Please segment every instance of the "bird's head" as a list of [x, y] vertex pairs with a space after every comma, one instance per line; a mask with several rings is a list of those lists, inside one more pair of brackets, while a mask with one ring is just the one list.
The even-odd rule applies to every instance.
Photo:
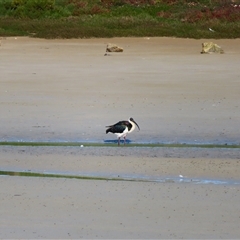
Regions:
[[129, 121], [134, 123], [138, 128], [140, 131], [140, 128], [133, 118], [131, 117], [129, 120]]

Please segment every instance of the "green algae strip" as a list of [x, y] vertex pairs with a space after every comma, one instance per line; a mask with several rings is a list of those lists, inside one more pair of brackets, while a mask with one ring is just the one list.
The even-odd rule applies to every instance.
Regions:
[[[0, 141], [0, 146], [31, 146], [38, 147], [43, 146], [70, 147], [118, 147], [116, 143], [105, 143], [83, 142], [35, 142], [13, 141], [2, 141], [1, 143]], [[178, 148], [235, 148], [239, 149], [240, 145], [234, 144], [198, 144], [176, 143], [128, 143], [125, 145], [121, 144], [120, 147], [157, 147]]]
[[120, 181], [141, 182], [145, 182], [147, 181], [136, 179], [132, 179], [117, 177], [103, 177], [85, 176], [72, 175], [62, 174], [54, 174], [30, 172], [25, 172], [7, 171], [0, 171], [0, 176], [11, 176], [30, 177], [49, 178], [61, 178], [85, 180], [96, 180], [115, 181]]

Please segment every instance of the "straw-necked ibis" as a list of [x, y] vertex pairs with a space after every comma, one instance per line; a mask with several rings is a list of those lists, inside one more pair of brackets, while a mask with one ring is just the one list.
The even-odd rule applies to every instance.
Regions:
[[109, 132], [116, 134], [118, 138], [118, 145], [120, 145], [120, 138], [123, 137], [124, 139], [124, 146], [125, 144], [126, 136], [127, 134], [132, 132], [135, 128], [137, 126], [140, 131], [140, 129], [138, 125], [134, 120], [135, 119], [131, 118], [128, 120], [120, 121], [114, 125], [106, 126], [108, 129], [106, 131], [106, 135]]

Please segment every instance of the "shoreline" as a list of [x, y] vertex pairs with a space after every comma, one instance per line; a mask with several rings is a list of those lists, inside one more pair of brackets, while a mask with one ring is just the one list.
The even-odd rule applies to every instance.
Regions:
[[239, 180], [240, 172], [240, 158], [239, 149], [195, 148], [169, 148], [163, 147], [159, 148], [139, 147], [132, 147], [128, 148], [120, 147], [75, 147], [69, 146], [65, 147], [47, 146], [21, 146], [17, 147], [13, 146], [0, 146], [1, 158], [1, 170], [7, 171], [54, 172], [67, 172], [73, 174], [87, 174], [99, 176], [147, 176], [150, 178], [158, 178], [177, 177], [181, 175], [187, 178], [224, 179], [232, 179]]
[[0, 172], [0, 176], [25, 177], [34, 178], [32, 177], [45, 178], [70, 179], [85, 180], [108, 181], [131, 182], [149, 183], [149, 182], [153, 183], [157, 183], [186, 184], [208, 185], [209, 184], [218, 185], [231, 186], [235, 186], [240, 185], [240, 180], [235, 179], [217, 178], [193, 178], [185, 177], [181, 175], [177, 176], [151, 177], [142, 175], [118, 175], [108, 174], [104, 175], [100, 175], [89, 173], [83, 173], [85, 174], [80, 173], [76, 174], [69, 172], [43, 171], [45, 172], [39, 171], [35, 171], [25, 170], [21, 171], [1, 170]]

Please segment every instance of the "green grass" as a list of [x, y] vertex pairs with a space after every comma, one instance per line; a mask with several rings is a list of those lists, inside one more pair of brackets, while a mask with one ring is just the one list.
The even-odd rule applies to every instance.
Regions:
[[[12, 176], [31, 177], [36, 177], [59, 178], [75, 179], [86, 180], [93, 180], [118, 181], [137, 181], [133, 179], [129, 179], [118, 177], [100, 177], [82, 176], [75, 175], [57, 174], [38, 173], [30, 172], [24, 172], [6, 171], [0, 171], [0, 175], [8, 176]], [[139, 181], [141, 180], [136, 180]]]
[[[204, 0], [194, 1], [180, 0], [182, 1], [160, 0], [151, 1], [145, 0], [77, 0], [36, 0], [32, 1], [22, 0], [4, 0], [0, 2], [0, 36], [31, 36], [43, 38], [81, 38], [104, 37], [123, 37], [134, 36], [138, 37], [149, 36], [163, 36], [187, 38], [240, 38], [240, 8], [231, 7], [231, 0], [214, 0], [210, 1]], [[209, 31], [209, 28], [215, 29], [214, 33]]]
[[[85, 147], [117, 147], [117, 143], [103, 143], [75, 142], [11, 142], [5, 141], [7, 142], [0, 142], [0, 146], [27, 146], [38, 147], [42, 146], [49, 147], [70, 147], [68, 146], [75, 147], [79, 147], [82, 145]], [[195, 144], [175, 143], [130, 143], [125, 145], [121, 144], [120, 147], [158, 147], [179, 148], [236, 148], [240, 148], [240, 145], [234, 144], [229, 144], [231, 145], [225, 144]]]

